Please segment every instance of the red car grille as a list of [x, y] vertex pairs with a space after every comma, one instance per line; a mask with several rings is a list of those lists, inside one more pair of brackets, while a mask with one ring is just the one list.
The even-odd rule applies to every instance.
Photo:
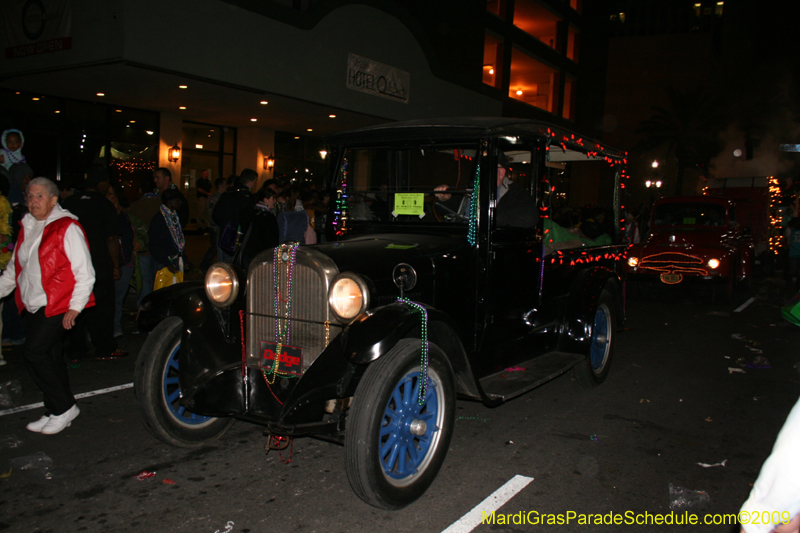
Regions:
[[701, 275], [705, 276], [709, 273], [704, 267], [704, 260], [699, 257], [687, 254], [676, 252], [664, 252], [643, 257], [639, 265], [641, 269], [646, 269], [666, 273], [677, 273]]

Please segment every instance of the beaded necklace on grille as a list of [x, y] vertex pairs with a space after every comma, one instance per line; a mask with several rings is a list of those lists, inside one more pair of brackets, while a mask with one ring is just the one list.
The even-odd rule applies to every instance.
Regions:
[[[290, 377], [292, 376], [278, 371], [280, 355], [284, 346], [290, 343], [293, 282], [293, 274], [298, 244], [294, 244], [284, 244], [274, 249], [273, 268], [274, 297], [275, 335], [276, 348], [272, 367], [269, 372], [262, 368], [262, 372], [267, 383], [273, 384], [278, 374]], [[281, 281], [281, 272], [283, 272], [283, 285]], [[281, 307], [284, 312], [281, 317]], [[271, 373], [271, 380], [267, 377]]]

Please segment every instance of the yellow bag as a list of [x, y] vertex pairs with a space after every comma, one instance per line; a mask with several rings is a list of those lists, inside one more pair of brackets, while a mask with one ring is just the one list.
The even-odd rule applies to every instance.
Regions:
[[178, 272], [174, 273], [169, 270], [170, 269], [166, 267], [159, 270], [156, 275], [153, 291], [166, 287], [183, 282], [183, 272], [179, 270]]

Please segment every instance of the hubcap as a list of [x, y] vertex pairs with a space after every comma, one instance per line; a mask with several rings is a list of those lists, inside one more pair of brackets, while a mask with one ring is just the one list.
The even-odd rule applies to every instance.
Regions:
[[422, 420], [414, 420], [410, 425], [409, 429], [412, 434], [417, 436], [421, 436], [425, 434], [427, 430], [427, 424]]

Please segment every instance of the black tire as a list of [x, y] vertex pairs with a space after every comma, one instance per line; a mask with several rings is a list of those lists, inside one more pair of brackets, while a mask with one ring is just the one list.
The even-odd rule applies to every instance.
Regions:
[[[233, 423], [233, 418], [216, 418], [193, 415], [178, 405], [176, 400], [169, 401], [166, 390], [179, 391], [174, 383], [165, 383], [167, 376], [173, 381], [182, 332], [182, 319], [175, 317], [168, 317], [156, 326], [147, 338], [140, 351], [136, 364], [134, 382], [134, 392], [137, 403], [138, 412], [144, 426], [154, 437], [167, 444], [178, 447], [197, 447], [222, 436]], [[178, 396], [174, 392], [169, 396]]]
[[593, 387], [602, 383], [608, 375], [616, 340], [617, 319], [615, 306], [609, 292], [604, 289], [600, 294], [592, 327], [592, 338], [589, 352], [585, 360], [573, 367], [573, 375], [580, 384], [587, 387]]
[[[358, 386], [348, 415], [345, 442], [346, 469], [349, 481], [355, 493], [368, 504], [383, 509], [400, 509], [412, 503], [426, 491], [435, 478], [446, 456], [454, 427], [455, 411], [455, 390], [453, 372], [448, 360], [437, 346], [430, 342], [428, 353], [428, 387], [423, 406], [419, 407], [417, 388], [420, 382], [420, 366], [421, 346], [420, 339], [403, 339], [393, 349], [369, 366]], [[404, 429], [400, 432], [380, 433], [391, 424]], [[391, 471], [387, 473], [384, 464], [389, 466]], [[411, 453], [422, 453], [414, 458]]]

